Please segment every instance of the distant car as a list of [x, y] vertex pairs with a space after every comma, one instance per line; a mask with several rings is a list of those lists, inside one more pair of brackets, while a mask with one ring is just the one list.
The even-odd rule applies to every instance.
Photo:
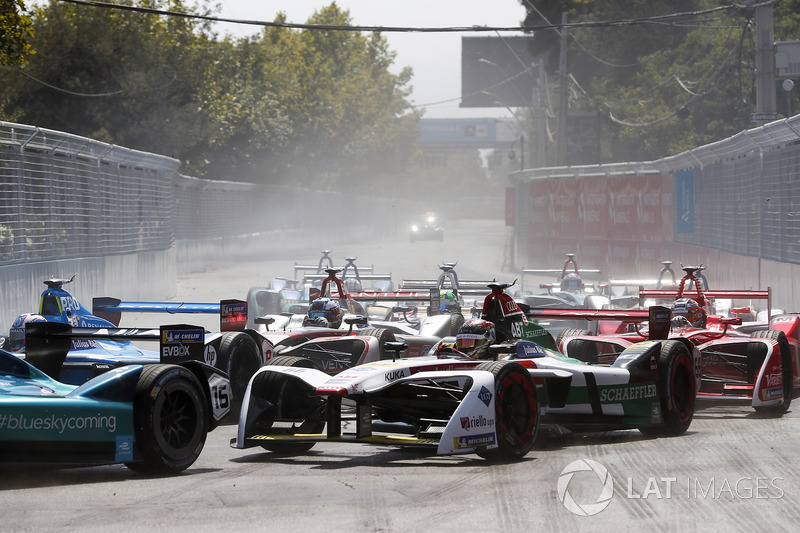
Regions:
[[411, 225], [409, 238], [411, 243], [418, 240], [434, 240], [443, 241], [444, 231], [442, 222], [435, 212], [427, 212], [425, 215]]
[[178, 473], [192, 465], [203, 449], [207, 433], [217, 427], [230, 410], [230, 387], [227, 375], [199, 361], [188, 361], [177, 364], [133, 364], [111, 369], [78, 386], [61, 383], [52, 376], [59, 374], [73, 335], [66, 325], [42, 322], [29, 325], [28, 329], [42, 329], [36, 335], [41, 341], [29, 340], [28, 359], [39, 362], [43, 368], [38, 368], [8, 351], [0, 351], [0, 461], [47, 463], [63, 465], [86, 465], [123, 463], [134, 471], [156, 474]]

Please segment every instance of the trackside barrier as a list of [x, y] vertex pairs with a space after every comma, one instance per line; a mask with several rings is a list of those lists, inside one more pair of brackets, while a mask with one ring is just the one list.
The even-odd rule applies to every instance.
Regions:
[[562, 262], [565, 253], [575, 253], [579, 263], [598, 267], [610, 278], [651, 278], [657, 275], [662, 260], [671, 260], [676, 264], [704, 264], [712, 288], [765, 290], [770, 285], [775, 296], [774, 307], [800, 310], [800, 293], [794, 282], [800, 271], [800, 186], [800, 114], [740, 133], [727, 139], [656, 161], [532, 169], [509, 174], [512, 190], [506, 208], [511, 214], [514, 236], [514, 263], [529, 268], [552, 268]]

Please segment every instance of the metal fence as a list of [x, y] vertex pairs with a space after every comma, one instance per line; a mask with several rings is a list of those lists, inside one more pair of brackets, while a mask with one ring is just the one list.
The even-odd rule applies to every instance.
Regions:
[[[355, 192], [301, 190], [291, 187], [198, 179], [178, 174], [179, 161], [165, 156], [132, 150], [64, 133], [23, 125], [0, 122], [0, 266], [26, 263], [169, 250], [177, 240], [208, 240], [289, 228], [325, 227], [329, 232], [345, 226], [392, 226], [411, 203], [396, 199], [360, 196]], [[308, 216], [314, 205], [325, 206], [334, 217]]]
[[171, 218], [174, 192], [171, 182], [181, 162], [172, 158], [136, 151], [67, 134], [28, 126], [0, 122], [0, 265], [81, 257], [102, 256], [168, 249], [173, 241]]

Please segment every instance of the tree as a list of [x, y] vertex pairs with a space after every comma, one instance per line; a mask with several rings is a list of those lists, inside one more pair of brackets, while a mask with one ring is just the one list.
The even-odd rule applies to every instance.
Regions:
[[[52, 2], [34, 11], [38, 55], [26, 68], [0, 71], [0, 114], [3, 118], [72, 133], [136, 149], [173, 156], [184, 162], [184, 172], [201, 177], [269, 183], [289, 182], [322, 188], [353, 186], [359, 189], [380, 188], [408, 168], [415, 152], [418, 114], [409, 111], [407, 86], [411, 71], [389, 72], [395, 58], [380, 33], [364, 35], [360, 32], [266, 27], [259, 36], [241, 39], [218, 38], [199, 20]], [[349, 14], [334, 3], [315, 14], [308, 22], [344, 26], [350, 25]], [[178, 0], [141, 0], [139, 4], [158, 9], [194, 12]], [[195, 12], [208, 13], [201, 6]]]
[[[197, 110], [194, 94], [203, 81], [204, 65], [211, 61], [211, 40], [198, 23], [190, 19], [157, 16], [55, 2], [34, 10], [36, 56], [21, 70], [7, 70], [2, 73], [3, 101], [2, 114], [6, 119], [64, 131], [128, 147], [178, 157], [191, 153], [209, 126], [205, 118]], [[148, 2], [151, 7], [161, 8], [167, 2]], [[179, 1], [168, 3], [179, 10], [185, 10]]]
[[[570, 109], [597, 113], [600, 118], [602, 162], [656, 159], [728, 137], [753, 125], [750, 120], [755, 100], [752, 75], [754, 64], [753, 10], [745, 7], [734, 8], [715, 0], [669, 0], [655, 3], [645, 0], [560, 0], [555, 2], [535, 1], [540, 10], [552, 23], [561, 22], [560, 12], [567, 12], [569, 23], [613, 21], [724, 8], [703, 15], [634, 25], [606, 25], [598, 27], [569, 29], [568, 69], [570, 76]], [[775, 7], [775, 40], [797, 38], [799, 0], [784, 0]], [[552, 30], [534, 35], [537, 51], [547, 55], [550, 74], [555, 74], [558, 42]], [[527, 25], [541, 24], [541, 16], [528, 7]]]
[[33, 29], [23, 0], [0, 0], [0, 65], [22, 65], [26, 63], [28, 55], [34, 53], [31, 49], [30, 40], [33, 36]]
[[[349, 186], [360, 189], [378, 187], [409, 165], [416, 148], [418, 114], [409, 112], [406, 99], [411, 72], [407, 69], [396, 75], [388, 71], [395, 59], [385, 39], [378, 34], [366, 36], [354, 31], [316, 30], [307, 29], [299, 31], [269, 26], [257, 37], [228, 43], [223, 60], [215, 62], [203, 92], [203, 102], [220, 127], [215, 134], [213, 160], [208, 169], [209, 175], [220, 175], [230, 168], [238, 169], [238, 175], [254, 181], [291, 180], [295, 184], [325, 188]], [[334, 3], [314, 14], [307, 23], [346, 26], [350, 24], [349, 14]], [[282, 22], [286, 19], [281, 14], [275, 21]]]

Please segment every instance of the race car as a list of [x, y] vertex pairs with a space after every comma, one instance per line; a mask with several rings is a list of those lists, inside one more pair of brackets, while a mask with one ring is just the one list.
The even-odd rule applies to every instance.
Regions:
[[[65, 324], [40, 322], [28, 324], [28, 362], [11, 353], [0, 349], [0, 462], [56, 463], [60, 465], [79, 465], [123, 463], [134, 471], [155, 474], [179, 473], [193, 464], [203, 449], [207, 433], [217, 427], [230, 411], [230, 385], [225, 373], [201, 362], [177, 358], [170, 364], [133, 364], [112, 368], [78, 386], [57, 381], [72, 340], [106, 338], [129, 334], [124, 331], [90, 329], [79, 331]], [[201, 336], [184, 336], [186, 327], [163, 327], [158, 333], [162, 349], [184, 351], [203, 349]], [[41, 365], [41, 369], [34, 366], [31, 361]]]
[[[204, 350], [198, 358], [230, 375], [234, 408], [236, 413], [248, 381], [255, 371], [265, 362], [263, 340], [241, 330], [245, 324], [247, 312], [243, 302], [228, 300], [215, 304], [191, 304], [148, 302], [122, 302], [116, 298], [94, 298], [93, 307], [98, 314], [93, 314], [63, 287], [75, 279], [68, 279], [51, 279], [45, 281], [46, 289], [42, 292], [38, 312], [20, 315], [11, 326], [8, 340], [2, 348], [21, 357], [26, 357], [26, 326], [32, 323], [49, 322], [84, 328], [117, 328], [122, 311], [165, 312], [172, 314], [213, 312], [220, 314], [221, 332], [203, 333]], [[131, 364], [151, 364], [160, 362], [160, 353], [136, 344], [146, 339], [133, 336], [119, 336], [111, 338], [74, 339], [61, 372], [61, 381], [78, 386], [114, 367]]]
[[[755, 410], [779, 416], [788, 410], [796, 388], [800, 386], [800, 316], [784, 314], [774, 317], [767, 323], [752, 322], [743, 325], [741, 316], [726, 316], [706, 313], [711, 307], [710, 300], [717, 298], [740, 300], [770, 299], [770, 291], [704, 290], [703, 282], [697, 282], [696, 267], [683, 267], [686, 273], [677, 289], [640, 290], [642, 298], [675, 298], [671, 312], [673, 318], [666, 337], [687, 339], [701, 353], [698, 401], [701, 406], [724, 404], [751, 405]], [[563, 330], [557, 340], [560, 349], [567, 355], [591, 363], [612, 364], [627, 347], [640, 342], [649, 335], [647, 310], [586, 310], [551, 309], [529, 309], [529, 316], [539, 318], [599, 321], [598, 336], [588, 330], [574, 329]], [[734, 315], [748, 314], [749, 309], [733, 307]]]
[[375, 274], [373, 265], [356, 265], [357, 257], [345, 257], [346, 263], [342, 266], [334, 266], [333, 260], [330, 256], [331, 250], [322, 250], [322, 256], [317, 265], [309, 264], [294, 264], [294, 279], [280, 277], [272, 278], [267, 286], [256, 286], [249, 288], [246, 300], [250, 309], [255, 311], [255, 316], [276, 315], [283, 313], [300, 314], [307, 313], [310, 302], [318, 292], [327, 275], [328, 270], [335, 270], [341, 273], [341, 279], [350, 292], [358, 292], [364, 290], [387, 292], [392, 290], [393, 286], [391, 274]]
[[[491, 326], [491, 340], [481, 344], [495, 358], [507, 353], [505, 360], [485, 361], [447, 347], [448, 339], [441, 340], [433, 355], [414, 358], [395, 358], [355, 366], [332, 376], [320, 370], [310, 358], [281, 356], [262, 367], [250, 381], [240, 416], [237, 436], [230, 445], [238, 450], [257, 446], [280, 453], [303, 453], [320, 441], [430, 447], [440, 454], [476, 453], [485, 458], [520, 459], [534, 444], [540, 421], [576, 428], [581, 431], [637, 428], [650, 435], [678, 435], [685, 432], [692, 420], [696, 390], [695, 365], [699, 355], [689, 342], [681, 339], [644, 341], [628, 348], [612, 367], [595, 366], [561, 356], [547, 330], [527, 319], [512, 298], [503, 292], [509, 284], [494, 284], [484, 302], [482, 321]], [[455, 338], [456, 346], [467, 351], [476, 335], [467, 333], [463, 339]], [[391, 348], [400, 353], [403, 343], [392, 343]]]
[[428, 211], [416, 221], [412, 223], [410, 227], [409, 240], [412, 243], [419, 240], [434, 240], [443, 241], [444, 237], [444, 230], [442, 222], [436, 213], [432, 211]]
[[[594, 276], [599, 277], [602, 272], [598, 269], [579, 269], [574, 254], [569, 253], [561, 270], [544, 269], [523, 269], [522, 273], [523, 293], [516, 298], [518, 303], [533, 308], [563, 308], [598, 309], [613, 307], [611, 299], [607, 293], [607, 287], [604, 283], [593, 284], [584, 282], [583, 276]], [[594, 326], [587, 321], [574, 320], [570, 322], [565, 321], [549, 322], [543, 316], [535, 319], [556, 335], [562, 329], [590, 329]], [[525, 292], [524, 285], [525, 276], [530, 274], [543, 275], [557, 273], [557, 281], [553, 283], [539, 283], [539, 289], [546, 289], [546, 292], [538, 293]]]

